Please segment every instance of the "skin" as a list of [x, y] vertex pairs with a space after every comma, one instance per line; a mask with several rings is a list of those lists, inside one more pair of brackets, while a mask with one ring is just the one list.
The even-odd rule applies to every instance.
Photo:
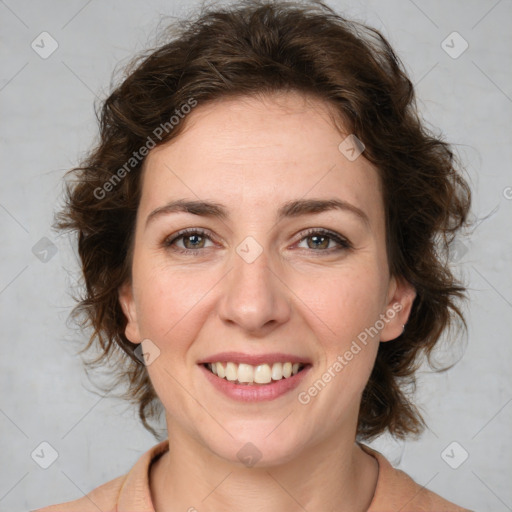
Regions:
[[[409, 284], [390, 276], [386, 257], [384, 207], [378, 172], [362, 155], [350, 162], [337, 147], [348, 134], [334, 125], [325, 102], [296, 93], [284, 92], [270, 96], [235, 98], [199, 105], [187, 116], [185, 130], [175, 139], [150, 151], [144, 165], [142, 194], [136, 220], [131, 281], [120, 288], [119, 299], [127, 319], [126, 336], [136, 344], [148, 338], [161, 352], [147, 368], [154, 387], [165, 408], [170, 450], [153, 464], [149, 478], [155, 510], [232, 510], [242, 507], [245, 511], [267, 510], [364, 511], [370, 505], [378, 477], [378, 463], [354, 442], [361, 395], [373, 367], [379, 344], [400, 336], [416, 293]], [[310, 360], [313, 365], [298, 388], [274, 400], [256, 403], [239, 403], [221, 394], [206, 379], [197, 361], [220, 351], [238, 351], [251, 354], [278, 352], [295, 354]], [[306, 406], [298, 401], [298, 393], [308, 389], [349, 348], [358, 335], [394, 307], [400, 310]], [[363, 211], [367, 222], [349, 211], [334, 210], [275, 221], [277, 209], [287, 200], [340, 198]], [[146, 225], [150, 212], [175, 199], [206, 200], [224, 204], [230, 216], [224, 220], [180, 212], [157, 215]], [[250, 264], [236, 253], [237, 246], [249, 235], [260, 245], [262, 253]], [[237, 452], [249, 441], [262, 453], [258, 464], [248, 469], [237, 459]], [[310, 228], [325, 228], [349, 240], [351, 248], [340, 247], [334, 238], [318, 239], [304, 232]], [[208, 235], [185, 236], [166, 248], [164, 241], [184, 228], [203, 228]]]

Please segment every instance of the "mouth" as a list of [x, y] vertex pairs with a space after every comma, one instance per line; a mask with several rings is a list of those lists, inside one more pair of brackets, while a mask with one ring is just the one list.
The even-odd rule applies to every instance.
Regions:
[[203, 367], [219, 378], [237, 385], [262, 386], [267, 386], [280, 381], [289, 379], [301, 372], [310, 365], [306, 362], [301, 363], [288, 361], [263, 363], [255, 365], [244, 363], [238, 363], [229, 361], [223, 362], [210, 362], [202, 363]]

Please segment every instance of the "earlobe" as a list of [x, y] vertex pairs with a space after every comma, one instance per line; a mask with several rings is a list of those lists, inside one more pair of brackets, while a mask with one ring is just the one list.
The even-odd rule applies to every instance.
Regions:
[[394, 340], [403, 333], [409, 317], [416, 294], [414, 287], [408, 282], [402, 279], [393, 278], [393, 281], [389, 300], [384, 312], [385, 320], [385, 325], [381, 332], [380, 341], [384, 342]]
[[133, 295], [133, 291], [131, 283], [124, 283], [119, 289], [118, 296], [119, 302], [127, 321], [125, 329], [125, 336], [133, 343], [139, 343], [141, 340], [137, 318], [135, 302]]

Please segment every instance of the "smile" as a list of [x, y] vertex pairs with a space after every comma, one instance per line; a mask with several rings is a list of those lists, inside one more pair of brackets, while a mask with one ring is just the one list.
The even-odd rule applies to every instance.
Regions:
[[289, 378], [300, 372], [306, 365], [302, 363], [282, 362], [266, 363], [254, 365], [243, 363], [238, 364], [233, 362], [215, 362], [213, 363], [205, 363], [205, 367], [211, 372], [218, 377], [237, 384], [256, 384], [263, 385]]
[[196, 362], [206, 380], [219, 392], [230, 399], [243, 402], [256, 402], [273, 400], [286, 395], [298, 387], [313, 367], [311, 360], [308, 356], [281, 352], [253, 354], [234, 351], [228, 351], [209, 355]]

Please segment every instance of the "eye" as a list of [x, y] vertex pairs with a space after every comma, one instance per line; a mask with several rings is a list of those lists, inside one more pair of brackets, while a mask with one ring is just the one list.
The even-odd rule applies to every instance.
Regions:
[[[345, 238], [338, 234], [328, 230], [324, 229], [313, 228], [305, 232], [300, 242], [310, 239], [312, 243], [306, 242], [308, 247], [307, 248], [317, 252], [333, 252], [352, 248], [351, 243]], [[335, 242], [339, 247], [329, 247], [331, 242]]]
[[[163, 241], [164, 247], [169, 248], [178, 252], [188, 253], [197, 251], [205, 248], [204, 244], [206, 240], [211, 240], [206, 231], [195, 228], [183, 230]], [[176, 246], [176, 243], [181, 240], [183, 241], [183, 247]]]
[[[190, 228], [181, 231], [164, 240], [163, 246], [177, 252], [184, 253], [198, 253], [207, 248], [205, 244], [207, 240], [212, 241], [212, 237], [204, 230], [196, 228]], [[312, 228], [304, 233], [299, 242], [310, 239], [313, 243], [308, 243], [306, 248], [316, 252], [325, 252], [330, 253], [352, 248], [351, 243], [344, 237], [331, 231], [321, 228]], [[333, 241], [338, 246], [329, 247]], [[183, 247], [176, 245], [182, 241]]]

